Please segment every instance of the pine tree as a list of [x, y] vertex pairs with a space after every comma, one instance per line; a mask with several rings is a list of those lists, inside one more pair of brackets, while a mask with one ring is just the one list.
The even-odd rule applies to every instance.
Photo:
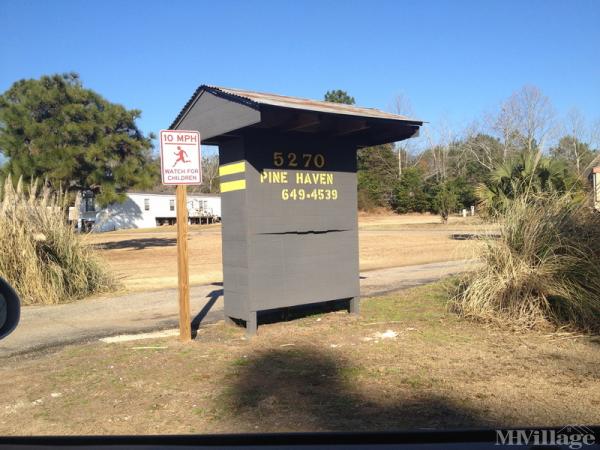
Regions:
[[16, 81], [0, 98], [0, 151], [7, 159], [2, 169], [5, 174], [10, 173], [15, 177], [47, 179], [50, 184], [70, 191], [91, 190], [101, 205], [124, 200], [126, 191], [131, 188], [141, 189], [152, 186], [158, 174], [152, 162], [152, 135], [144, 136], [135, 123], [142, 113], [138, 110], [129, 110], [118, 104], [111, 103], [93, 91], [83, 87], [78, 75], [73, 73]]
[[354, 105], [355, 101], [354, 97], [350, 96], [346, 91], [340, 90], [332, 90], [327, 92], [324, 96], [324, 100], [328, 102], [339, 103]]

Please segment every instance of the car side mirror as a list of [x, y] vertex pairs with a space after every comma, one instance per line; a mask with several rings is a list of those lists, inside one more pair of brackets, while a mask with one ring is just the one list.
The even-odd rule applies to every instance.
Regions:
[[18, 325], [20, 318], [20, 300], [17, 293], [15, 291], [4, 279], [0, 278], [0, 339], [2, 339], [9, 335]]

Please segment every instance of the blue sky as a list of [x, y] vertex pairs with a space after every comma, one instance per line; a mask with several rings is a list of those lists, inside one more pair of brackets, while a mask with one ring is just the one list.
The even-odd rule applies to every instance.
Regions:
[[360, 105], [390, 110], [394, 97], [400, 93], [410, 98], [415, 115], [434, 124], [443, 120], [460, 127], [492, 109], [523, 84], [534, 84], [551, 98], [559, 114], [577, 106], [589, 121], [600, 118], [600, 0], [558, 1], [389, 1], [375, 0], [313, 1], [291, 0], [269, 1], [59, 1], [0, 0], [0, 92], [6, 90], [15, 80], [66, 71], [79, 72], [85, 85], [112, 101], [143, 110], [140, 127], [147, 132], [167, 127], [198, 85], [205, 83], [321, 99], [327, 89], [346, 89]]

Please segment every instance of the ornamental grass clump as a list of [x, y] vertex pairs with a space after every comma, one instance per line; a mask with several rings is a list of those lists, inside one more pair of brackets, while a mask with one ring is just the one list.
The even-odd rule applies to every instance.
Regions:
[[499, 239], [487, 241], [481, 250], [480, 258], [483, 262], [483, 267], [475, 273], [466, 276], [459, 284], [459, 291], [451, 303], [453, 310], [464, 316], [517, 328], [563, 327], [567, 329], [600, 332], [600, 214], [570, 194], [548, 194], [523, 195], [515, 199], [507, 206], [498, 224], [501, 231]]
[[54, 304], [67, 302], [97, 293], [109, 291], [115, 288], [117, 283], [92, 248], [83, 243], [81, 237], [67, 221], [68, 203], [68, 196], [60, 192], [52, 192], [49, 188], [45, 187], [38, 191], [38, 182], [32, 182], [25, 191], [21, 178], [14, 189], [11, 179], [7, 176], [0, 197], [0, 276], [9, 282], [19, 294], [24, 304]]

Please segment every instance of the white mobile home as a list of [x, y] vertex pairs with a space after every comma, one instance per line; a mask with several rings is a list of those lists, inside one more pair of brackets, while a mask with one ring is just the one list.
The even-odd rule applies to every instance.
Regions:
[[[163, 225], [174, 224], [176, 220], [176, 194], [135, 193], [131, 191], [123, 203], [115, 203], [103, 208], [99, 208], [92, 197], [84, 197], [81, 202], [79, 214], [80, 219], [78, 226], [84, 229], [97, 232], [112, 231], [131, 228], [149, 228]], [[221, 215], [221, 200], [219, 195], [211, 194], [188, 194], [187, 200], [188, 208], [189, 223], [211, 223], [220, 221]]]

